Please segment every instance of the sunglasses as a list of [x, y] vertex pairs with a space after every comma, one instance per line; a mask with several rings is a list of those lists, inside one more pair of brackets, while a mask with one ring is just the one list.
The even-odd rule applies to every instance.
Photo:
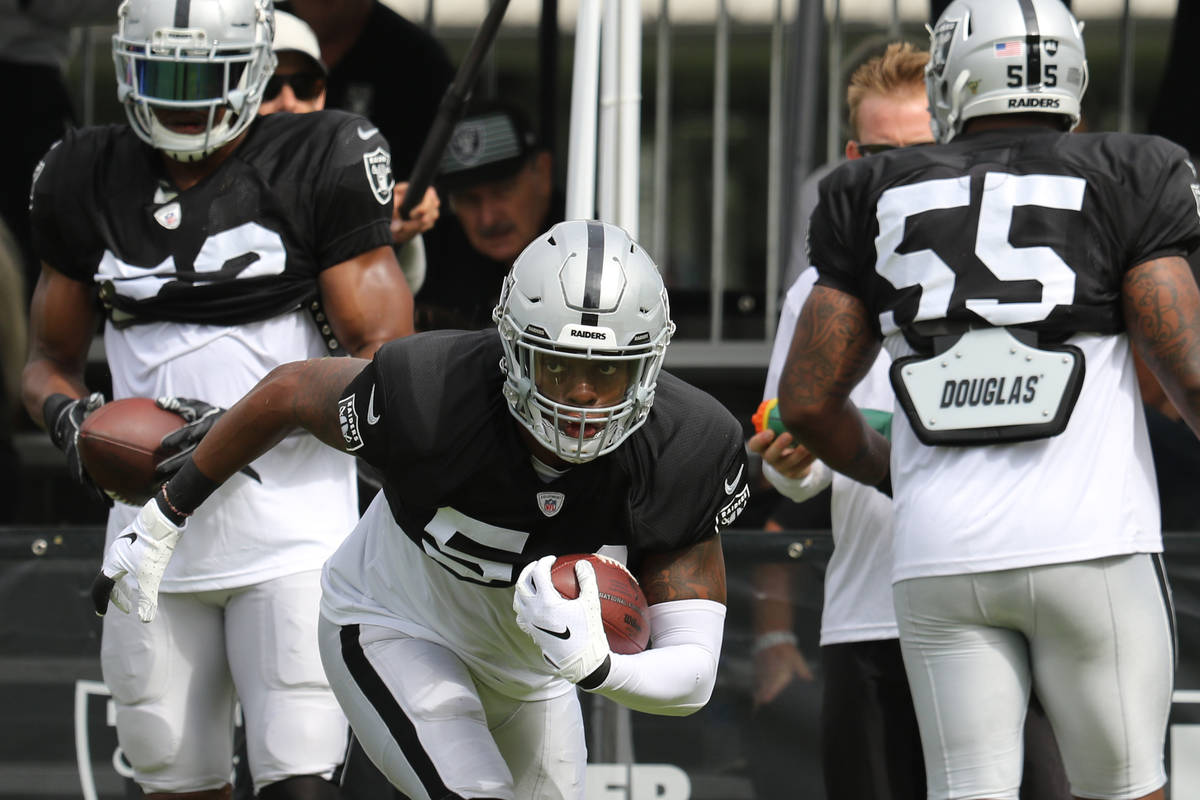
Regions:
[[922, 142], [901, 146], [886, 144], [869, 144], [857, 143], [857, 150], [864, 156], [868, 156], [891, 150], [912, 147], [924, 146], [932, 143], [926, 142]]
[[263, 93], [264, 102], [274, 100], [281, 92], [285, 85], [290, 85], [293, 93], [298, 100], [305, 101], [313, 100], [325, 90], [325, 77], [319, 74], [310, 72], [299, 72], [287, 75], [274, 74], [268, 81]]

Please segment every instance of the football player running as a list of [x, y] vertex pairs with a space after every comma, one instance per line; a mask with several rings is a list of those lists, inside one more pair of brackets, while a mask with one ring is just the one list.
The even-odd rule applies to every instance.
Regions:
[[[1200, 295], [1184, 257], [1200, 244], [1196, 173], [1183, 150], [1156, 136], [1072, 134], [1088, 76], [1080, 25], [1059, 0], [955, 0], [932, 30], [927, 86], [936, 146], [891, 151], [844, 165], [824, 180], [810, 230], [811, 259], [820, 277], [801, 313], [781, 380], [779, 405], [787, 428], [829, 466], [864, 483], [895, 489], [893, 590], [902, 648], [921, 731], [930, 798], [1017, 799], [1022, 767], [1022, 725], [1033, 686], [1054, 728], [1074, 797], [1123, 799], [1164, 797], [1164, 746], [1174, 670], [1173, 612], [1162, 566], [1158, 501], [1132, 352], [1141, 354], [1194, 431], [1200, 432]], [[848, 395], [873, 364], [882, 342], [893, 359], [890, 378], [900, 403], [890, 442], [869, 427]]]
[[[92, 594], [101, 612], [109, 603], [152, 617], [158, 576], [174, 542], [189, 542], [184, 519], [219, 485], [292, 431], [305, 430], [329, 446], [361, 457], [382, 472], [383, 490], [323, 570], [320, 635], [325, 670], [364, 750], [393, 784], [414, 800], [451, 797], [528, 799], [583, 798], [586, 755], [578, 686], [644, 712], [682, 715], [703, 707], [712, 691], [722, 637], [726, 594], [719, 530], [736, 519], [749, 497], [741, 425], [714, 399], [660, 369], [672, 331], [666, 292], [654, 262], [622, 229], [604, 223], [578, 220], [558, 224], [526, 247], [507, 277], [494, 315], [498, 330], [428, 332], [384, 345], [372, 360], [312, 359], [278, 368], [225, 414], [180, 470], [109, 550]], [[652, 647], [636, 655], [611, 654], [601, 624], [598, 595], [590, 564], [579, 565], [580, 598], [566, 601], [552, 586], [549, 569], [556, 555], [621, 547], [649, 599]]]
[[[26, 407], [65, 451], [76, 477], [91, 486], [74, 447], [79, 424], [105, 399], [85, 386], [84, 367], [99, 311], [107, 317], [104, 338], [114, 397], [152, 396], [191, 423], [173, 441], [191, 448], [227, 407], [280, 363], [326, 354], [339, 344], [354, 355], [369, 356], [385, 341], [411, 332], [412, 298], [391, 249], [392, 182], [387, 144], [363, 118], [339, 112], [257, 117], [264, 87], [274, 67], [270, 0], [128, 0], [120, 8], [113, 50], [118, 86], [130, 125], [73, 130], [47, 154], [34, 180], [31, 214], [43, 267], [31, 309], [32, 349], [22, 382]], [[254, 463], [253, 475], [239, 475], [219, 491], [161, 579], [161, 609], [149, 625], [122, 614], [105, 618], [101, 652], [103, 675], [115, 702], [118, 740], [142, 789], [153, 799], [184, 795], [191, 800], [229, 797], [236, 700], [244, 713], [250, 771], [260, 798], [294, 800], [336, 797], [330, 778], [343, 756], [348, 728], [319, 662], [317, 632], [319, 569], [357, 519], [354, 461], [305, 437], [291, 437]], [[109, 543], [137, 516], [139, 509], [117, 503], [108, 516]]]

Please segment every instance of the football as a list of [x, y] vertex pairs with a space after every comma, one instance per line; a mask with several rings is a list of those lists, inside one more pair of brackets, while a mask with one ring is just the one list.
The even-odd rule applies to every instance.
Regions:
[[551, 568], [551, 576], [555, 587], [565, 598], [574, 599], [580, 592], [574, 569], [576, 562], [582, 559], [590, 561], [595, 571], [601, 604], [601, 613], [610, 649], [615, 653], [632, 654], [643, 651], [648, 646], [650, 631], [647, 600], [637, 580], [619, 561], [595, 554], [574, 554], [558, 557]]
[[112, 401], [105, 404], [84, 419], [78, 434], [78, 450], [83, 466], [98, 486], [131, 504], [140, 505], [148, 501], [160, 484], [154, 473], [155, 463], [172, 453], [160, 449], [160, 440], [166, 435], [182, 427], [186, 423], [181, 416], [158, 407], [152, 399], [139, 397]]

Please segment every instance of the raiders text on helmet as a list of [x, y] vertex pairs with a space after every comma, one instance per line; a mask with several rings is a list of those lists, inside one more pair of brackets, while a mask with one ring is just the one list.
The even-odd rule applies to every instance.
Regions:
[[[272, 50], [273, 14], [271, 0], [124, 0], [118, 12], [118, 30], [113, 39], [113, 55], [118, 85], [118, 96], [137, 136], [178, 161], [200, 160], [241, 134], [255, 118], [265, 86], [277, 62]], [[170, 129], [155, 113], [156, 108], [161, 111], [183, 110], [204, 112], [203, 130], [188, 133]]]
[[[666, 290], [655, 263], [620, 227], [598, 221], [575, 220], [560, 223], [531, 243], [516, 260], [503, 286], [500, 302], [493, 314], [504, 344], [505, 397], [514, 416], [543, 445], [568, 462], [584, 462], [612, 451], [647, 420], [665, 350], [675, 327], [670, 318]], [[603, 407], [580, 407], [557, 402], [541, 392], [534, 381], [536, 359], [549, 356], [629, 363], [630, 379], [623, 398], [617, 404]], [[578, 436], [563, 433], [567, 422], [577, 423]]]
[[1035, 112], [1061, 114], [1072, 128], [1079, 122], [1081, 100], [1087, 85], [1088, 75], [1081, 25], [1060, 0], [956, 0], [947, 7], [931, 31], [930, 60], [925, 73], [933, 132], [937, 141], [948, 142], [960, 132], [966, 119], [995, 114]]

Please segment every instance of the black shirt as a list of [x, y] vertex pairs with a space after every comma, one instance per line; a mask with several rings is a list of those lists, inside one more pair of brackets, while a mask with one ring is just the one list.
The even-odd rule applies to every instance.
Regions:
[[[749, 498], [741, 424], [711, 396], [666, 373], [660, 373], [654, 404], [645, 424], [612, 453], [573, 467], [549, 483], [539, 477], [502, 393], [501, 342], [496, 330], [471, 332], [437, 331], [388, 342], [343, 393], [338, 412], [348, 449], [381, 471], [384, 493], [397, 524], [419, 545], [483, 574], [480, 563], [514, 564], [499, 573], [516, 575], [525, 564], [544, 555], [592, 552], [604, 545], [627, 545], [633, 564], [643, 552], [673, 550], [710, 538], [736, 518]], [[428, 529], [441, 509], [450, 509], [462, 523], [451, 536], [434, 536]]]
[[360, 35], [353, 45], [330, 70], [327, 81], [326, 106], [363, 115], [377, 125], [391, 146], [394, 171], [398, 181], [407, 181], [445, 93], [455, 74], [445, 50], [439, 42], [423, 29], [376, 0]]
[[283, 113], [257, 118], [238, 147], [213, 173], [177, 196], [170, 187], [160, 153], [139, 139], [127, 125], [73, 129], [46, 156], [33, 187], [31, 216], [38, 255], [55, 269], [82, 283], [99, 283], [114, 322], [160, 320], [236, 326], [291, 311], [316, 296], [318, 272], [390, 242], [392, 183], [386, 142], [377, 134], [361, 137], [372, 126], [359, 116], [332, 111], [299, 115]]
[[886, 334], [898, 328], [919, 353], [933, 350], [931, 337], [985, 325], [1019, 325], [1035, 330], [1044, 341], [1060, 341], [1077, 332], [1114, 333], [1124, 330], [1120, 296], [1125, 271], [1156, 257], [1185, 256], [1200, 245], [1196, 174], [1184, 150], [1158, 137], [1114, 133], [1068, 134], [1041, 128], [1018, 128], [966, 134], [944, 145], [900, 149], [843, 164], [821, 182], [820, 200], [810, 225], [810, 256], [820, 275], [818, 283], [858, 296], [866, 303], [878, 332]]

